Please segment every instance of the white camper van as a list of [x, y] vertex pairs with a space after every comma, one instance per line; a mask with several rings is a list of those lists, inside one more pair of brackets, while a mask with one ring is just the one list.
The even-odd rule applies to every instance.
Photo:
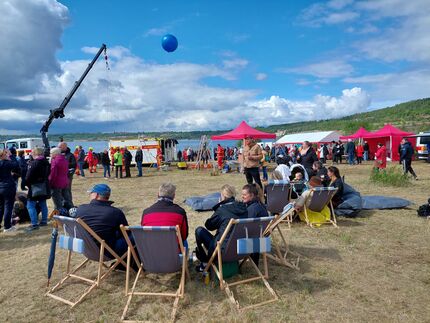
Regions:
[[17, 150], [17, 154], [20, 151], [24, 151], [25, 155], [25, 158], [29, 158], [28, 157], [32, 150], [33, 149], [37, 147], [44, 148], [43, 142], [41, 138], [21, 138], [17, 139], [13, 139], [6, 141], [5, 146], [9, 149], [13, 147]]

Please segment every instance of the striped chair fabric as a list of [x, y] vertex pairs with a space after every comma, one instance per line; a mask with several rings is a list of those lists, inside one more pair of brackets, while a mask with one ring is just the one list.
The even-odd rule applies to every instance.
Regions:
[[261, 238], [246, 238], [238, 239], [237, 242], [237, 254], [239, 255], [243, 255], [255, 253], [270, 253], [271, 251], [271, 242], [270, 237], [265, 237]]
[[60, 235], [59, 240], [59, 247], [63, 249], [72, 251], [78, 253], [83, 254], [85, 249], [85, 245], [83, 240], [81, 239], [63, 235]]

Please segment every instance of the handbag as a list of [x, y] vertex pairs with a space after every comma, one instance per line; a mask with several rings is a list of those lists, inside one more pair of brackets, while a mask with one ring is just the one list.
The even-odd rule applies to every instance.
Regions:
[[33, 184], [31, 185], [32, 197], [34, 198], [41, 197], [45, 197], [50, 195], [50, 193], [46, 182], [41, 182], [43, 183], [39, 183]]

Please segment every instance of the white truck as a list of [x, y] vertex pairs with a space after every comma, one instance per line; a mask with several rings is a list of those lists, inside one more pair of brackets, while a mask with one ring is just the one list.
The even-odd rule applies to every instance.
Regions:
[[19, 151], [24, 151], [25, 157], [27, 160], [29, 157], [29, 155], [33, 149], [37, 147], [44, 148], [43, 140], [40, 138], [18, 138], [20, 139], [15, 139], [7, 140], [5, 143], [6, 148], [10, 149], [11, 148], [15, 148], [18, 154]]
[[[109, 146], [110, 156], [112, 156], [114, 151], [118, 148], [122, 151], [125, 146], [131, 153], [133, 157], [132, 162], [133, 166], [135, 163], [135, 155], [138, 147], [142, 148], [143, 158], [143, 165], [148, 165], [148, 166], [156, 164], [160, 166], [162, 161], [167, 162], [174, 161], [176, 154], [176, 150], [177, 140], [173, 139], [151, 138], [140, 137], [136, 138], [132, 138], [116, 139], [109, 140]], [[159, 160], [158, 155], [160, 158], [160, 153], [162, 156], [162, 160]]]

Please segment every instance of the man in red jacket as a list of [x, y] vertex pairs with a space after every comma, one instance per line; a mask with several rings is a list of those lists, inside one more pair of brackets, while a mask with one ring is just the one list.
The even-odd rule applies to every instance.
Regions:
[[174, 226], [178, 225], [180, 229], [182, 240], [185, 241], [188, 236], [188, 224], [186, 212], [183, 208], [173, 202], [175, 197], [176, 187], [171, 183], [162, 183], [159, 189], [158, 199], [156, 203], [143, 211], [141, 222], [141, 226]]

